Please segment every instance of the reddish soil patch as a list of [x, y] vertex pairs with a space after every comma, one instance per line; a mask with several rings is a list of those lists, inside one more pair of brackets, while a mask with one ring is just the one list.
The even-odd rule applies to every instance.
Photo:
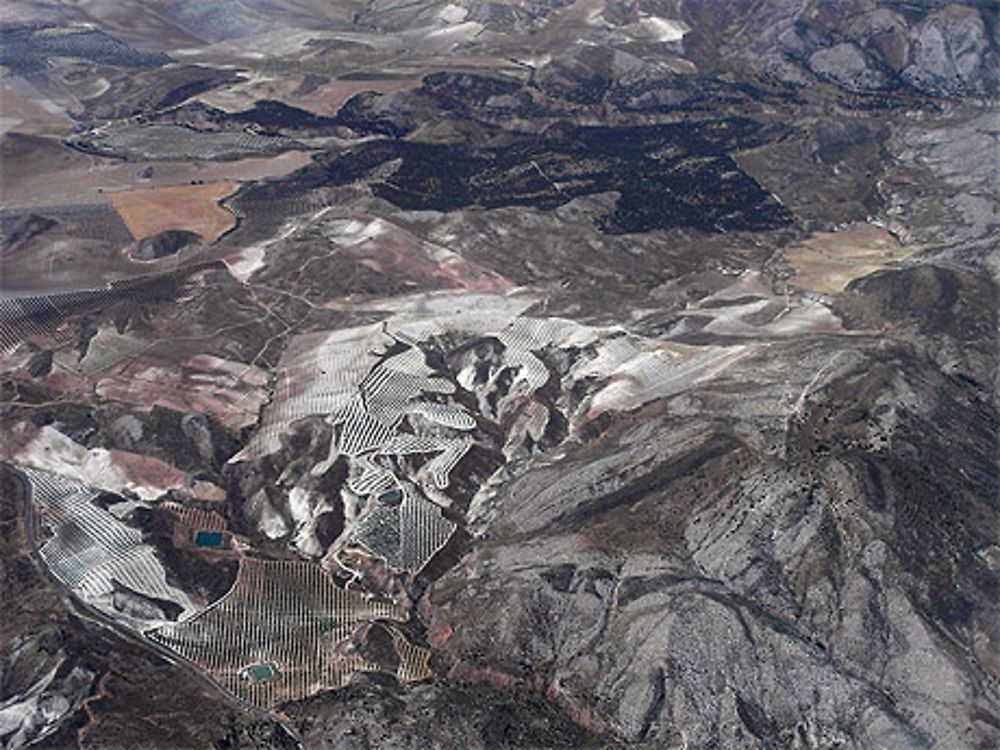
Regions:
[[197, 355], [185, 361], [161, 367], [144, 361], [137, 361], [127, 369], [99, 380], [95, 387], [97, 394], [104, 398], [121, 402], [140, 409], [150, 409], [156, 404], [182, 412], [202, 412], [215, 415], [223, 425], [237, 430], [254, 423], [259, 409], [266, 397], [267, 375], [258, 368], [205, 355]]
[[353, 221], [345, 227], [343, 233], [333, 238], [342, 252], [379, 273], [405, 277], [408, 283], [417, 288], [440, 289], [456, 288], [500, 294], [512, 290], [515, 285], [502, 276], [469, 260], [446, 248], [423, 240], [398, 226], [377, 218], [361, 229], [363, 222]]
[[158, 459], [135, 453], [112, 449], [110, 453], [111, 461], [125, 479], [133, 484], [170, 489], [179, 489], [185, 486], [186, 473]]

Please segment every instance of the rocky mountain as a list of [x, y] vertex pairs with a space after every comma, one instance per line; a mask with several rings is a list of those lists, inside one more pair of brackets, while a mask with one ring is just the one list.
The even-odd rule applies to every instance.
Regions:
[[990, 3], [799, 0], [691, 3], [663, 0], [366, 3], [281, 0], [109, 4], [20, 0], [0, 15], [0, 521], [1, 525], [0, 744], [14, 748], [658, 748], [986, 750], [1000, 745], [1000, 368], [998, 360], [998, 12]]

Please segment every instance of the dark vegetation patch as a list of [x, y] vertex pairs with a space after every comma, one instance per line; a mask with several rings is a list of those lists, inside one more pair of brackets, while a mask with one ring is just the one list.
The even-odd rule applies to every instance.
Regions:
[[156, 553], [165, 566], [168, 582], [188, 592], [193, 592], [205, 602], [214, 602], [222, 598], [234, 585], [238, 574], [238, 561], [234, 558], [214, 558], [197, 550], [181, 549], [172, 546], [168, 540], [163, 540], [167, 543], [157, 545]]
[[408, 110], [392, 109], [384, 111], [379, 105], [384, 96], [374, 92], [362, 92], [350, 98], [339, 110], [336, 117], [337, 123], [364, 134], [376, 134], [394, 137], [401, 137], [413, 131], [417, 125], [417, 121]]
[[21, 75], [39, 72], [48, 67], [50, 58], [58, 57], [83, 59], [95, 63], [123, 67], [150, 67], [161, 66], [171, 61], [165, 53], [145, 53], [97, 29], [65, 31], [52, 28], [19, 27], [0, 30], [0, 64], [10, 69], [13, 73]]
[[[788, 214], [751, 178], [740, 170], [723, 151], [756, 140], [757, 124], [746, 120], [633, 128], [605, 127], [592, 128], [568, 127], [502, 148], [476, 149], [460, 145], [396, 143], [391, 156], [403, 161], [392, 175], [373, 184], [374, 193], [407, 210], [447, 210], [471, 206], [491, 208], [524, 204], [549, 211], [578, 196], [617, 191], [622, 195], [614, 212], [599, 221], [600, 228], [611, 233], [643, 231], [688, 225], [708, 231], [777, 227], [790, 221]], [[328, 168], [331, 178], [352, 177], [364, 159], [356, 156], [343, 163], [336, 159]]]
[[203, 239], [199, 233], [183, 230], [166, 230], [153, 236], [145, 238], [139, 242], [132, 254], [133, 258], [137, 260], [149, 261], [177, 254], [186, 247], [200, 243]]
[[58, 226], [58, 222], [51, 218], [31, 213], [17, 214], [0, 218], [0, 256], [13, 252], [39, 235]]
[[[76, 239], [86, 239], [121, 245], [127, 244], [131, 239], [131, 235], [117, 212], [106, 204], [81, 204], [30, 209], [0, 209], [0, 254], [19, 261], [18, 254], [28, 255], [43, 242], [48, 242], [56, 236], [67, 236]], [[7, 161], [39, 147], [39, 140], [33, 137], [15, 133], [5, 135], [0, 150], [0, 163], [10, 170], [13, 164]]]
[[190, 98], [209, 91], [219, 83], [216, 77], [210, 77], [188, 82], [180, 85], [169, 91], [156, 105], [154, 109], [162, 109], [175, 106]]
[[442, 72], [425, 76], [420, 87], [408, 91], [385, 94], [374, 92], [362, 92], [350, 98], [341, 108], [334, 119], [337, 124], [348, 127], [359, 133], [403, 137], [413, 132], [419, 125], [445, 112], [454, 118], [483, 122], [499, 112], [522, 118], [538, 117], [543, 114], [554, 115], [538, 105], [519, 81], [503, 78], [466, 73], [448, 73]]
[[184, 611], [183, 607], [172, 601], [147, 595], [132, 589], [117, 581], [112, 581], [115, 589], [112, 595], [112, 605], [117, 611], [127, 614], [134, 613], [138, 608], [138, 612], [148, 612], [150, 608], [154, 608], [160, 612], [165, 619], [176, 621]]
[[473, 739], [473, 745], [498, 750], [505, 748], [611, 748], [620, 746], [612, 738], [598, 735], [584, 728], [547, 696], [529, 688], [503, 690], [475, 685], [456, 686], [443, 683], [412, 689], [404, 689], [389, 675], [360, 672], [345, 689], [320, 695], [287, 705], [284, 710], [304, 731], [306, 743], [323, 736], [361, 736], [368, 747], [404, 747], [410, 738], [418, 736], [430, 747], [459, 747]]
[[520, 82], [512, 80], [466, 73], [450, 73], [443, 72], [431, 74], [425, 77], [418, 91], [434, 96], [442, 109], [460, 108], [470, 104], [482, 106], [493, 96], [509, 95], [519, 90], [523, 86]]
[[337, 119], [315, 114], [306, 110], [288, 105], [282, 102], [273, 100], [261, 100], [256, 102], [253, 108], [230, 115], [229, 119], [238, 122], [256, 124], [268, 131], [275, 131], [285, 129], [329, 129], [338, 125]]
[[47, 349], [35, 353], [31, 358], [28, 365], [30, 376], [36, 378], [47, 376], [51, 371], [53, 362], [53, 351]]
[[599, 229], [610, 234], [646, 231], [688, 226], [708, 232], [774, 229], [791, 223], [792, 215], [733, 161], [728, 152], [757, 146], [783, 133], [744, 117], [636, 127], [584, 127], [565, 124], [554, 126], [539, 136], [523, 138], [510, 145], [478, 148], [461, 143], [437, 144], [392, 140], [369, 141], [285, 178], [249, 188], [240, 198], [251, 205], [278, 198], [287, 201], [321, 187], [367, 180], [375, 194], [406, 210], [452, 210], [468, 207], [530, 206], [550, 211], [580, 196], [617, 191], [621, 195], [614, 210], [598, 220]]
[[775, 91], [741, 81], [730, 82], [711, 76], [696, 76], [659, 72], [655, 75], [639, 76], [631, 80], [619, 80], [607, 93], [608, 100], [623, 112], [650, 113], [675, 113], [718, 112], [726, 108], [734, 112], [744, 112], [757, 111], [764, 104], [778, 105], [797, 101], [795, 94], [787, 91]]

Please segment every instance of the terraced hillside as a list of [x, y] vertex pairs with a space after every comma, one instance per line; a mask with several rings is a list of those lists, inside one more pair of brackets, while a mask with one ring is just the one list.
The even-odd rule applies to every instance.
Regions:
[[362, 595], [340, 589], [316, 566], [294, 561], [268, 562], [249, 560], [243, 562], [234, 589], [208, 610], [180, 624], [165, 624], [149, 634], [153, 641], [165, 645], [196, 664], [227, 689], [251, 703], [268, 706], [303, 698], [320, 690], [344, 686], [356, 670], [378, 670], [378, 666], [351, 652], [350, 638], [358, 623], [370, 618], [401, 619], [402, 611], [388, 604], [366, 601]]

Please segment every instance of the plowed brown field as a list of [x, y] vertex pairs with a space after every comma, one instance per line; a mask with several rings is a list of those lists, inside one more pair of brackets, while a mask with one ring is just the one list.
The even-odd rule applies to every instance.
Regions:
[[218, 205], [219, 201], [235, 192], [239, 185], [233, 182], [217, 182], [203, 185], [188, 185], [118, 192], [111, 195], [112, 203], [134, 238], [138, 240], [171, 229], [187, 230], [200, 233], [206, 243], [212, 243], [222, 234], [235, 225], [235, 216], [228, 210]]
[[898, 239], [882, 228], [858, 221], [837, 232], [817, 232], [801, 244], [788, 248], [784, 254], [785, 260], [797, 271], [792, 283], [803, 288], [826, 294], [836, 294], [843, 290], [851, 280], [882, 270], [890, 268], [919, 249], [914, 246], [903, 246]]

